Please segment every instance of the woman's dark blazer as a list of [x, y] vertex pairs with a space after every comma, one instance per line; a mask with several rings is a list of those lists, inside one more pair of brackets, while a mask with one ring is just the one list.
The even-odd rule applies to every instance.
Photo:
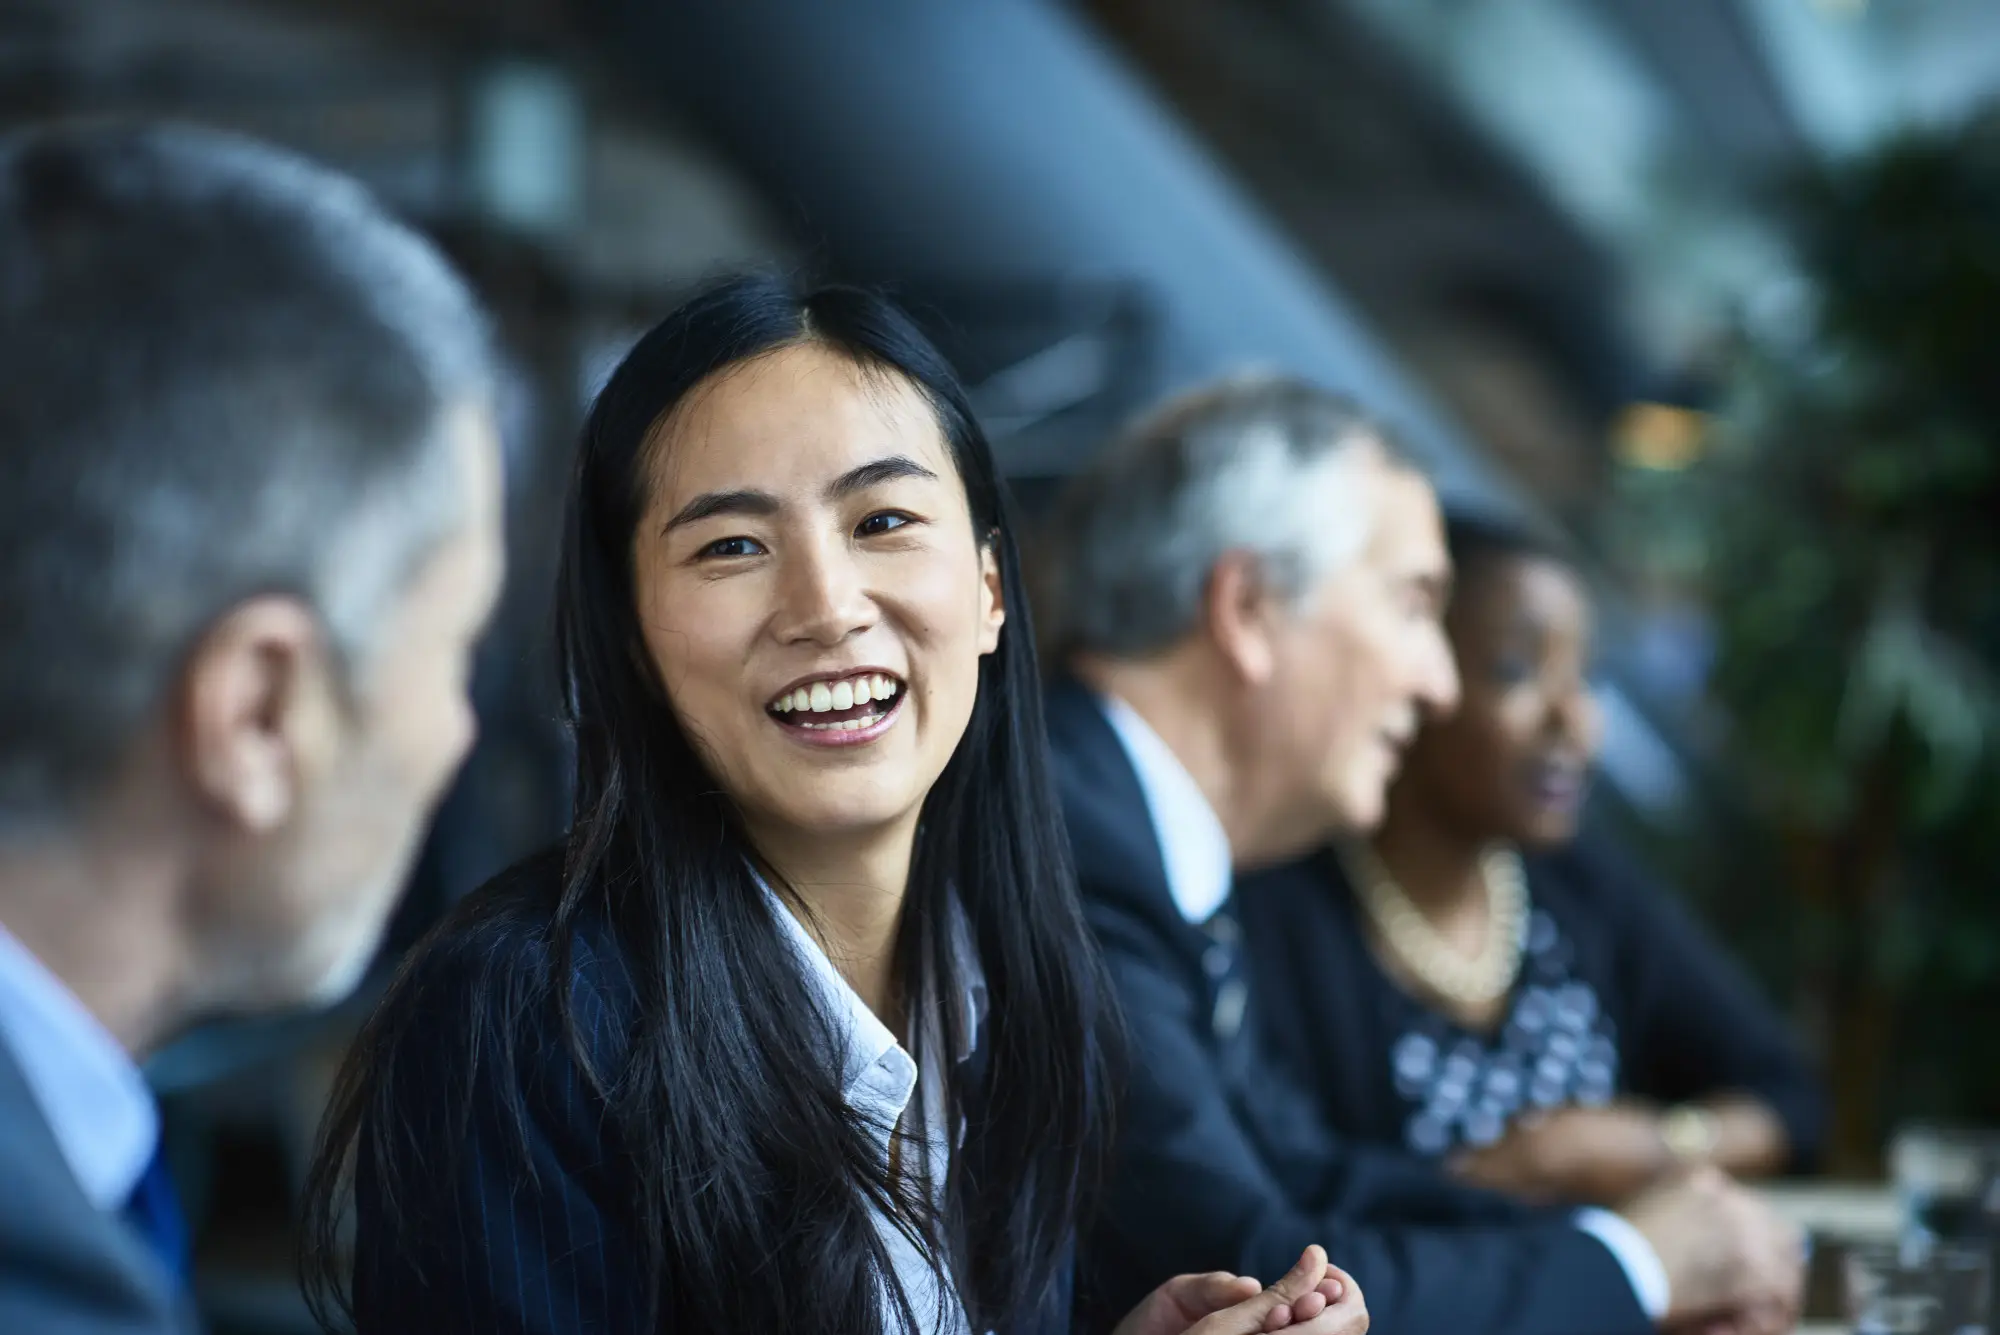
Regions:
[[[493, 1335], [653, 1335], [646, 1319], [630, 1158], [548, 1007], [516, 1007], [511, 994], [553, 967], [545, 935], [560, 889], [562, 854], [555, 848], [516, 865], [473, 894], [429, 945], [381, 1019], [403, 1029], [384, 1070], [394, 1124], [364, 1127], [356, 1157], [355, 1308], [360, 1335]], [[571, 969], [571, 996], [587, 1055], [600, 1073], [618, 1070], [633, 1017], [633, 984], [609, 930], [581, 930]], [[1069, 1267], [1051, 1306], [1050, 1335], [1068, 1330]], [[506, 1110], [512, 1105], [526, 1113], [518, 1123]]]
[[[1780, 1014], [1678, 901], [1603, 842], [1588, 837], [1554, 853], [1524, 859], [1532, 904], [1547, 912], [1574, 948], [1573, 974], [1593, 987], [1614, 1024], [1620, 1053], [1618, 1094], [1669, 1105], [1727, 1091], [1750, 1094], [1766, 1102], [1786, 1127], [1792, 1172], [1812, 1167], [1818, 1157], [1827, 1123], [1821, 1083]], [[1385, 1022], [1379, 994], [1388, 985], [1365, 940], [1360, 910], [1337, 858], [1324, 852], [1313, 859], [1317, 875], [1263, 874], [1246, 877], [1239, 896], [1252, 984], [1272, 1044], [1312, 1089], [1331, 1124], [1364, 1140], [1399, 1144], [1408, 1112], [1395, 1087], [1388, 1048], [1397, 1036]]]

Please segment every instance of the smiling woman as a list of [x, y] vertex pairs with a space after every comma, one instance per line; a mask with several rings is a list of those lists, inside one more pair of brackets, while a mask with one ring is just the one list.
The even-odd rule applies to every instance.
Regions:
[[[324, 1317], [337, 1305], [368, 1331], [1060, 1331], [1069, 1328], [1071, 1239], [1098, 1165], [1107, 1110], [1105, 983], [1083, 927], [1047, 774], [1034, 642], [1011, 602], [1018, 559], [992, 456], [950, 371], [902, 313], [870, 293], [748, 277], [701, 294], [644, 337], [614, 374], [586, 422], [567, 514], [558, 617], [564, 688], [579, 755], [573, 827], [565, 843], [480, 889], [415, 952], [343, 1069], [309, 1188], [309, 1284]], [[1120, 1327], [1128, 1335], [1224, 1335], [1284, 1327], [1355, 1335], [1367, 1325], [1359, 1296], [1315, 1249], [1276, 1287], [1216, 1274], [1170, 1281]], [[357, 1208], [352, 1288], [340, 1282], [336, 1239], [349, 1171]]]
[[868, 939], [833, 942], [869, 978], [886, 970], [920, 809], [971, 723], [983, 660], [997, 651], [1005, 618], [998, 507], [984, 498], [978, 514], [930, 392], [877, 357], [862, 358], [822, 339], [775, 348], [699, 386], [654, 427], [642, 464], [651, 486], [633, 550], [634, 594], [644, 643], [702, 760], [732, 798], [757, 856], [789, 886], [808, 873], [841, 887]]
[[1475, 1183], [1533, 1196], [1616, 1206], [1661, 1177], [1701, 1162], [1753, 1177], [1811, 1163], [1824, 1114], [1814, 1079], [1781, 1018], [1676, 903], [1595, 838], [1578, 839], [1600, 725], [1588, 682], [1593, 618], [1585, 583], [1556, 547], [1511, 527], [1461, 515], [1447, 526], [1457, 585], [1445, 620], [1462, 686], [1458, 710], [1423, 724], [1389, 793], [1385, 820], [1370, 840], [1325, 860], [1335, 894], [1244, 896], [1258, 985], [1273, 991], [1279, 1043], [1316, 1084], [1330, 1124], [1349, 1135], [1450, 1162]]

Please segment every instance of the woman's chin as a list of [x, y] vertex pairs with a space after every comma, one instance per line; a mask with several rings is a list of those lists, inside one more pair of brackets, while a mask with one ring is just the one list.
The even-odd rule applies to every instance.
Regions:
[[1579, 813], [1570, 809], [1537, 811], [1519, 823], [1512, 840], [1526, 851], [1544, 851], [1557, 848], [1570, 842], [1578, 835], [1580, 824]]
[[[921, 807], [921, 789], [911, 799], [892, 799], [878, 789], [871, 792], [805, 793], [785, 795], [765, 806], [772, 822], [794, 837], [820, 837], [831, 843], [844, 843], [876, 836], [913, 822]], [[864, 787], [859, 782], [848, 787]]]

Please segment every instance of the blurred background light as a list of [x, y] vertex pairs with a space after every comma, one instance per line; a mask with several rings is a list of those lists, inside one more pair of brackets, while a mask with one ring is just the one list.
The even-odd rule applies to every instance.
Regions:
[[1613, 450], [1619, 461], [1628, 466], [1655, 471], [1673, 471], [1688, 467], [1701, 456], [1710, 426], [1708, 416], [1695, 410], [1658, 402], [1640, 402], [1627, 406], [1614, 421], [1612, 429]]
[[587, 134], [582, 96], [573, 79], [556, 63], [504, 56], [476, 66], [467, 94], [466, 183], [471, 207], [497, 225], [533, 233], [560, 233], [576, 226], [583, 216], [586, 172]]

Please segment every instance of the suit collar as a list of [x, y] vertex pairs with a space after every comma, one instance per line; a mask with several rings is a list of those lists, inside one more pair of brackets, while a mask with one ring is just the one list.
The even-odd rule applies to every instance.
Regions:
[[1170, 901], [1165, 867], [1137, 775], [1095, 695], [1079, 681], [1065, 675], [1050, 683], [1045, 706], [1054, 769], [1080, 879], [1095, 892], [1133, 893], [1147, 900]]
[[[1050, 732], [1081, 874], [1088, 880], [1133, 884], [1135, 870], [1145, 869], [1143, 881], [1187, 923], [1205, 923], [1230, 896], [1233, 879], [1228, 838], [1201, 789], [1169, 747], [1137, 713], [1118, 699], [1102, 696], [1070, 677], [1054, 682], [1049, 693]], [[1102, 864], [1115, 877], [1092, 877], [1092, 870]]]

